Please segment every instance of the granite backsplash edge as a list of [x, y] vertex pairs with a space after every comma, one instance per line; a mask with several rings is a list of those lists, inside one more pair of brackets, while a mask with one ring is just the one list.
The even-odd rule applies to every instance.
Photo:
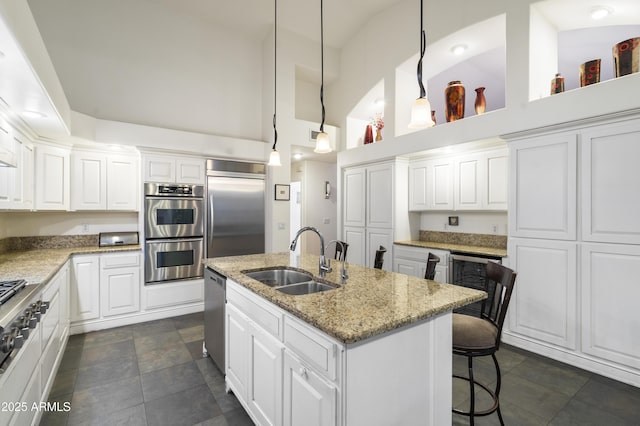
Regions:
[[11, 237], [5, 238], [0, 240], [0, 254], [12, 251], [18, 251], [44, 249], [71, 248], [76, 247], [94, 247], [98, 246], [99, 240], [98, 234], [92, 234], [88, 235], [67, 235], [45, 236]]
[[507, 249], [507, 236], [503, 235], [481, 234], [445, 232], [420, 230], [419, 237], [419, 241], [432, 242], [450, 244], [468, 245], [472, 246], [496, 248], [497, 249]]

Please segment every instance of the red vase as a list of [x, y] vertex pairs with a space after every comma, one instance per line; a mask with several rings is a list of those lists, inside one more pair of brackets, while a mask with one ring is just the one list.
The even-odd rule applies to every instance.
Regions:
[[368, 144], [373, 143], [374, 139], [373, 138], [372, 126], [371, 125], [367, 125], [365, 131], [364, 140], [364, 144]]

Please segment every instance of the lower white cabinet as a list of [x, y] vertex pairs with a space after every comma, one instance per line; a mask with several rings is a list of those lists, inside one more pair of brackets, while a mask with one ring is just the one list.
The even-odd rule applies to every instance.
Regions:
[[100, 260], [100, 290], [101, 312], [103, 317], [125, 314], [140, 311], [140, 255], [137, 253], [130, 254], [107, 255], [103, 255]]
[[141, 274], [140, 255], [139, 251], [87, 255], [75, 255], [72, 259], [72, 278], [70, 291], [71, 297], [71, 322], [77, 325], [87, 322], [136, 312], [140, 311]]
[[[226, 318], [225, 325], [225, 338], [226, 380], [229, 387], [233, 389], [235, 396], [246, 405], [249, 359], [248, 345], [249, 339], [248, 318], [236, 308], [233, 303], [233, 298], [228, 296], [225, 311]], [[227, 280], [227, 288], [231, 283]]]
[[387, 250], [383, 258], [383, 270], [392, 271], [393, 229], [383, 228], [373, 228], [345, 227], [343, 233], [343, 240], [348, 244], [347, 257], [347, 262], [369, 267], [374, 267], [375, 254], [381, 245]]
[[440, 257], [440, 261], [436, 266], [436, 271], [434, 281], [444, 283], [448, 282], [448, 260], [449, 252], [444, 250], [416, 247], [401, 245], [394, 245], [393, 256], [393, 272], [403, 273], [404, 274], [424, 278], [426, 272], [427, 258], [430, 252]]
[[284, 410], [284, 418], [283, 425], [288, 426], [304, 425], [309, 426], [323, 426], [336, 424], [337, 418], [337, 387], [314, 372], [314, 370], [304, 363], [289, 350], [285, 350], [284, 359], [284, 396], [283, 400]]

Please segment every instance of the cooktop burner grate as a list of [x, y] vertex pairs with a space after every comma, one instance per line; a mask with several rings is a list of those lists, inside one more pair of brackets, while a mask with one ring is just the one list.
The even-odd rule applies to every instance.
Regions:
[[26, 280], [12, 280], [10, 281], [0, 281], [0, 306], [21, 290], [26, 284]]

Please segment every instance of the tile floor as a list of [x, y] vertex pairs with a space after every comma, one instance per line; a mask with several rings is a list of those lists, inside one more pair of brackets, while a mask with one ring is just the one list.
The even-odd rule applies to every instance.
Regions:
[[[203, 314], [194, 314], [80, 335], [71, 336], [50, 395], [50, 402], [71, 402], [71, 412], [48, 412], [41, 420], [41, 425], [192, 425], [252, 425], [251, 421], [233, 395], [225, 393], [224, 378], [209, 358], [202, 358]], [[640, 389], [599, 376], [505, 345], [497, 352], [503, 375], [501, 406], [506, 425], [598, 425], [640, 425]], [[492, 362], [487, 358], [478, 360], [474, 367], [476, 378], [488, 383], [496, 381]], [[468, 384], [454, 380], [453, 404], [463, 408], [468, 402]], [[496, 414], [476, 420], [479, 426], [499, 424]], [[455, 356], [454, 371], [464, 373], [466, 369], [466, 359]], [[467, 418], [454, 414], [453, 425], [469, 424]], [[478, 405], [488, 402], [483, 394], [478, 395]]]

